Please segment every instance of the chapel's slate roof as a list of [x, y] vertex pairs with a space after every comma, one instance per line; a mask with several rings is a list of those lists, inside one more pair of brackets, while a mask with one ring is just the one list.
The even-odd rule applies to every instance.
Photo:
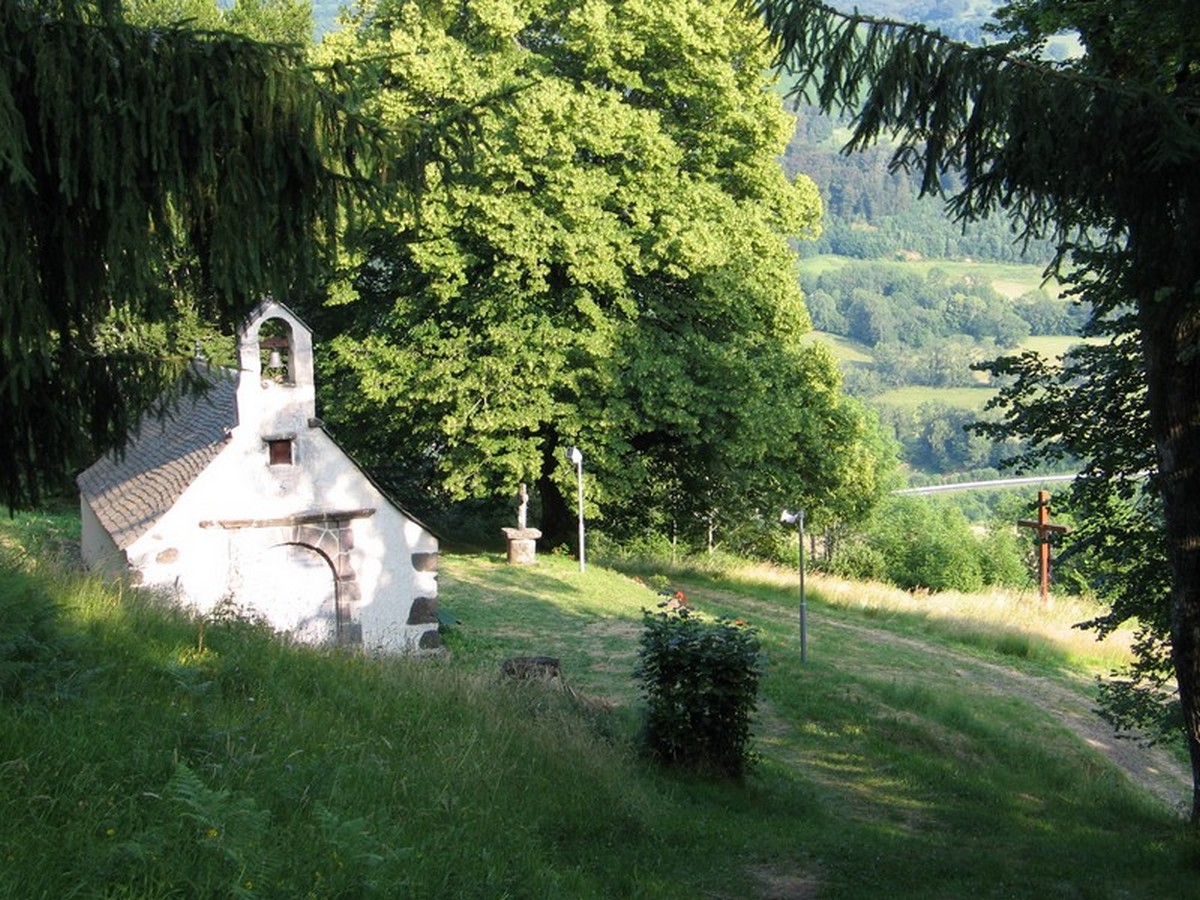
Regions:
[[225, 370], [211, 370], [212, 387], [198, 395], [181, 398], [177, 406], [161, 418], [146, 416], [121, 453], [108, 453], [76, 478], [81, 494], [120, 549], [124, 549], [153, 526], [174, 504], [183, 492], [225, 447], [229, 431], [237, 425], [236, 374]]

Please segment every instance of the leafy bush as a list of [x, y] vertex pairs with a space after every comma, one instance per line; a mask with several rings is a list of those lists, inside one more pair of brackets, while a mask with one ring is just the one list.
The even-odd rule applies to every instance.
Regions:
[[796, 565], [797, 553], [795, 529], [781, 528], [776, 518], [763, 519], [753, 518], [740, 523], [731, 523], [722, 535], [722, 546], [737, 556], [765, 560], [789, 567]]
[[1030, 583], [1033, 571], [1025, 558], [1021, 543], [1011, 528], [992, 527], [980, 543], [980, 563], [985, 582], [990, 585], [1002, 585], [1012, 587], [1021, 587]]
[[657, 613], [646, 612], [636, 673], [647, 708], [642, 740], [645, 751], [660, 762], [710, 774], [736, 778], [742, 775], [750, 762], [750, 719], [755, 707], [760, 674], [757, 631], [736, 620], [704, 621], [684, 607]]
[[976, 538], [964, 516], [953, 506], [932, 503], [916, 497], [891, 497], [883, 504], [869, 530], [869, 542], [884, 556], [889, 581], [905, 589], [914, 589], [975, 591], [984, 586]]
[[830, 572], [845, 578], [866, 581], [870, 580], [883, 581], [888, 579], [887, 562], [881, 551], [860, 539], [850, 539], [838, 542], [827, 567]]
[[882, 503], [861, 533], [839, 540], [828, 566], [829, 571], [844, 577], [886, 581], [906, 589], [977, 591], [988, 585], [1022, 586], [1029, 582], [1029, 570], [1020, 541], [1011, 526], [994, 526], [981, 535], [956, 505], [914, 497], [891, 497]]
[[677, 546], [665, 533], [648, 530], [629, 535], [619, 539], [603, 531], [592, 529], [587, 536], [588, 543], [587, 550], [590, 557], [597, 559], [658, 561], [671, 560], [680, 554], [685, 555], [691, 552], [690, 546]]

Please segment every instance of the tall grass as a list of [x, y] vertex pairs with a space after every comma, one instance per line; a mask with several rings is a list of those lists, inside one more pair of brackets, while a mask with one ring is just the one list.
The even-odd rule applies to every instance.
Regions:
[[[925, 632], [943, 635], [962, 644], [995, 651], [1003, 655], [1039, 659], [1089, 674], [1108, 674], [1130, 663], [1134, 625], [1126, 625], [1099, 641], [1094, 631], [1079, 627], [1104, 612], [1098, 604], [1073, 595], [1051, 596], [1049, 604], [1043, 608], [1037, 592], [995, 588], [969, 595], [960, 592], [912, 593], [879, 583], [858, 584], [819, 574], [813, 576], [814, 591], [827, 603], [877, 619], [891, 617], [918, 625]], [[769, 575], [778, 583], [781, 578], [786, 583], [789, 574], [776, 570]], [[760, 570], [756, 570], [757, 578], [768, 574]]]
[[[1127, 624], [1099, 641], [1093, 631], [1079, 627], [1104, 612], [1098, 604], [1074, 595], [1053, 595], [1045, 608], [1036, 592], [994, 588], [979, 593], [943, 592], [911, 592], [882, 583], [851, 581], [818, 572], [806, 572], [807, 598], [828, 608], [844, 610], [871, 622], [894, 629], [914, 631], [1003, 656], [1022, 658], [1090, 675], [1107, 675], [1130, 663], [1135, 624]], [[709, 560], [699, 557], [674, 566], [660, 561], [621, 561], [616, 564], [631, 571], [670, 571], [678, 578], [706, 578], [719, 585], [735, 586], [748, 593], [772, 598], [782, 605], [795, 605], [798, 598], [798, 574], [797, 569], [721, 556]]]
[[[639, 896], [656, 894], [632, 879], [649, 868], [672, 882], [682, 874], [661, 863], [672, 827], [659, 828], [659, 788], [620, 741], [605, 741], [565, 696], [507, 686], [436, 660], [383, 659], [289, 647], [251, 623], [208, 622], [200, 651], [198, 623], [139, 597], [115, 597], [86, 580], [53, 588], [67, 614], [62, 626], [79, 640], [60, 640], [55, 653], [66, 667], [48, 684], [4, 706], [1, 834], [8, 853], [0, 878], [0, 896], [45, 897], [87, 896], [422, 896]], [[621, 865], [611, 868], [607, 858], [619, 842]]]

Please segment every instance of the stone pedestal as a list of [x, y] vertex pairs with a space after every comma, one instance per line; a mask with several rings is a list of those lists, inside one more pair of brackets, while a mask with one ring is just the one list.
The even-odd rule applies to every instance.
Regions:
[[512, 564], [525, 565], [534, 563], [536, 559], [536, 540], [542, 536], [540, 530], [532, 528], [503, 528], [502, 530], [508, 541], [508, 562]]

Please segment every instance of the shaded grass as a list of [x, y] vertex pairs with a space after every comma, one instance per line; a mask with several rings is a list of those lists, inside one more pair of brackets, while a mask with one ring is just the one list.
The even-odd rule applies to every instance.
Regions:
[[539, 565], [527, 568], [508, 566], [501, 555], [443, 556], [447, 563], [439, 577], [442, 607], [462, 620], [443, 637], [457, 664], [483, 674], [497, 673], [503, 660], [512, 656], [547, 655], [561, 658], [565, 680], [577, 691], [614, 703], [629, 704], [633, 695], [632, 676], [643, 608], [653, 608], [661, 598], [637, 580], [598, 568], [580, 574], [576, 563], [566, 558], [546, 559]]
[[[564, 695], [514, 688], [457, 668], [450, 661], [382, 659], [290, 648], [245, 622], [208, 623], [204, 651], [197, 650], [197, 623], [133, 597], [95, 607], [83, 588], [66, 591], [74, 622], [88, 633], [71, 662], [84, 687], [69, 698], [50, 692], [4, 708], [3, 836], [8, 855], [0, 889], [4, 896], [484, 896], [681, 896], [699, 880], [671, 851], [676, 842], [695, 839], [680, 811], [695, 802], [672, 797], [683, 788], [638, 764], [624, 740], [603, 740]], [[767, 814], [779, 802], [728, 784], [711, 800], [746, 816], [750, 804]], [[724, 822], [711, 821], [710, 854], [738, 843]], [[704, 880], [738, 883], [739, 874], [710, 864]], [[781, 795], [802, 803], [802, 793], [781, 783]]]

